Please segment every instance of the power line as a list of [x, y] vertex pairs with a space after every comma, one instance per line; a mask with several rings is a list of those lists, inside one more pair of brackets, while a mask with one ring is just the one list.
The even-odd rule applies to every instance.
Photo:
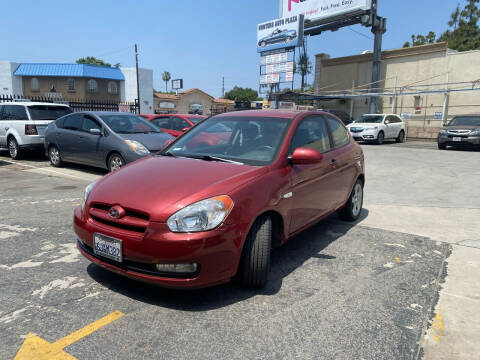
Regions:
[[353, 29], [349, 27], [348, 28], [349, 30], [359, 35], [371, 40], [374, 40], [374, 38], [360, 32]]

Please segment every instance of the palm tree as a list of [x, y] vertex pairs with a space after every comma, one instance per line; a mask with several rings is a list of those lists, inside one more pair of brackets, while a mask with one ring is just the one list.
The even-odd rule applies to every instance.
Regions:
[[452, 26], [454, 30], [456, 30], [459, 20], [461, 12], [460, 3], [458, 3], [456, 10], [451, 14], [451, 18], [448, 24], [451, 28]]
[[168, 71], [164, 71], [162, 75], [162, 79], [166, 84], [166, 92], [168, 92], [168, 83], [171, 79], [171, 75]]
[[301, 75], [301, 89], [303, 93], [305, 86], [305, 79], [308, 75], [312, 73], [312, 65], [308, 56], [305, 50], [303, 50], [300, 54], [299, 58], [297, 62], [297, 65], [295, 69], [297, 73]]

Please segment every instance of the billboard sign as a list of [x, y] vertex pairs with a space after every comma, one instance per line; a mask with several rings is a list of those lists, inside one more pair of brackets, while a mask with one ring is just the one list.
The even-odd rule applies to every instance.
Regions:
[[257, 52], [261, 53], [267, 51], [285, 48], [292, 48], [300, 45], [303, 40], [303, 31], [301, 31], [300, 22], [300, 16], [296, 15], [274, 20], [257, 25]]
[[172, 80], [172, 89], [176, 90], [183, 89], [183, 79], [176, 79]]
[[371, 9], [371, 0], [283, 0], [283, 4], [282, 13], [284, 17], [295, 16], [302, 14], [304, 14], [306, 20], [317, 23], [326, 22], [333, 19], [363, 12]]

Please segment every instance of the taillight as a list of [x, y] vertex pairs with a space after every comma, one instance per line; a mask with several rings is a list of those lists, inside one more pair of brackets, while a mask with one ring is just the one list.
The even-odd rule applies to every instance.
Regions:
[[35, 125], [25, 125], [25, 135], [38, 135], [37, 129]]

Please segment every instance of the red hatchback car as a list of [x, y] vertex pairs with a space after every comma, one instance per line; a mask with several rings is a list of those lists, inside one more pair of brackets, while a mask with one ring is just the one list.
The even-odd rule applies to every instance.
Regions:
[[[343, 219], [353, 221], [360, 216], [363, 204], [364, 160], [362, 149], [351, 137], [341, 121], [330, 114], [321, 112], [265, 111], [247, 111], [219, 115], [209, 118], [177, 139], [161, 152], [132, 163], [88, 186], [85, 191], [84, 204], [74, 210], [74, 229], [78, 237], [77, 247], [81, 253], [91, 261], [111, 271], [135, 279], [167, 287], [197, 288], [210, 286], [228, 281], [236, 275], [248, 286], [261, 287], [266, 284], [269, 273], [271, 248], [282, 245], [297, 234], [336, 211]], [[197, 139], [207, 133], [222, 133], [222, 141], [211, 146]]]
[[151, 122], [163, 131], [173, 136], [177, 137], [201, 121], [207, 118], [206, 116], [190, 114], [186, 115], [180, 114], [163, 114], [159, 115], [139, 115], [147, 120]]

